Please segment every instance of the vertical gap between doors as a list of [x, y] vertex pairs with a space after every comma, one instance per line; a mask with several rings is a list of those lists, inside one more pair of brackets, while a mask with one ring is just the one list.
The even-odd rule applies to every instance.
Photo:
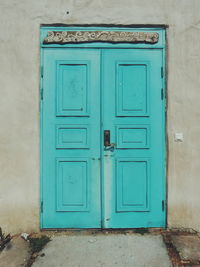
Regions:
[[103, 203], [104, 197], [104, 189], [103, 170], [103, 133], [103, 107], [102, 109], [103, 103], [103, 88], [102, 73], [103, 69], [102, 58], [102, 49], [99, 48], [100, 54], [100, 141], [101, 139], [100, 144], [100, 194], [101, 200], [100, 198], [101, 218], [101, 229], [105, 228], [104, 227], [104, 207]]

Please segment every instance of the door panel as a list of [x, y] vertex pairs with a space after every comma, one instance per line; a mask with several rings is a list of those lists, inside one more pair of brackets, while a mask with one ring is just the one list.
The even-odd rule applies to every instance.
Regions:
[[148, 84], [149, 74], [148, 72], [149, 68], [149, 61], [135, 61], [131, 63], [129, 60], [125, 61], [117, 61], [115, 66], [117, 74], [116, 77], [116, 99], [117, 97], [116, 114], [118, 116], [123, 116], [127, 117], [138, 116], [147, 116], [148, 114], [149, 102], [148, 104], [149, 99], [148, 94], [149, 96], [149, 82]]
[[96, 49], [44, 49], [44, 72], [43, 83], [44, 89], [42, 127], [43, 183], [43, 201], [42, 228], [96, 228], [101, 227], [100, 176], [100, 72], [100, 51]]
[[149, 170], [149, 160], [144, 158], [140, 159], [136, 158], [137, 159], [131, 158], [119, 158], [116, 162], [116, 169], [117, 167], [116, 176], [116, 195], [117, 201], [116, 212], [124, 212], [128, 211], [132, 212], [139, 211], [149, 211], [149, 175], [150, 177]]
[[102, 71], [103, 107], [102, 114], [103, 130], [110, 130], [110, 142], [115, 144], [114, 148], [112, 147], [102, 150], [103, 155], [103, 177], [104, 175], [103, 188], [104, 194], [103, 227], [108, 228], [160, 227], [165, 226], [165, 214], [162, 209], [162, 201], [164, 198], [164, 158], [163, 109], [161, 95], [162, 81], [161, 77], [162, 57], [162, 50], [122, 49], [104, 49], [102, 57]]

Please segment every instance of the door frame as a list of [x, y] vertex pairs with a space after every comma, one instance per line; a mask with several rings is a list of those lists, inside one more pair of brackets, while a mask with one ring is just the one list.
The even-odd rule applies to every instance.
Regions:
[[[166, 64], [166, 46], [166, 26], [161, 25], [161, 26], [142, 27], [133, 25], [85, 25], [63, 25], [59, 26], [49, 25], [41, 25], [40, 30], [40, 87], [39, 91], [40, 107], [40, 229], [44, 229], [43, 226], [43, 187], [44, 189], [43, 180], [43, 154], [44, 152], [42, 147], [43, 145], [43, 102], [43, 53], [44, 49], [53, 48], [98, 48], [109, 48], [113, 49], [118, 48], [124, 48], [128, 49], [132, 48], [151, 49], [157, 49], [162, 50], [162, 55], [163, 67], [161, 71], [163, 87], [162, 94], [163, 99], [162, 104], [162, 119], [163, 137], [162, 135], [163, 145], [162, 147], [163, 151], [163, 183], [162, 192], [164, 203], [163, 202], [164, 207], [165, 225], [167, 228], [167, 157], [167, 143], [167, 123], [166, 125], [167, 117], [167, 91], [166, 93], [167, 86], [167, 82], [166, 75], [167, 71]], [[95, 42], [79, 43], [75, 44], [71, 43], [67, 44], [60, 44], [56, 43], [50, 44], [44, 44], [43, 42], [49, 31], [98, 31], [113, 31], [146, 32], [155, 32], [159, 34], [159, 38], [158, 42], [154, 44], [144, 43], [122, 43], [100, 42]], [[101, 175], [102, 179], [101, 188], [101, 196], [103, 197], [104, 192], [102, 191], [104, 180], [102, 176], [102, 165], [101, 167]], [[102, 95], [100, 100], [102, 102]]]

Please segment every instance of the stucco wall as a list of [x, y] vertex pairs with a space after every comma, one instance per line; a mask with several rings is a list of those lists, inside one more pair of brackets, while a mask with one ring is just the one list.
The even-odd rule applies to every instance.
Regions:
[[[0, 226], [6, 231], [16, 232], [25, 231], [37, 231], [39, 227], [39, 28], [40, 24], [64, 23], [83, 24], [164, 24], [169, 25], [168, 32], [168, 124], [169, 152], [168, 179], [168, 226], [173, 227], [187, 227], [200, 230], [200, 104], [200, 16], [200, 0], [194, 0], [78, 0], [42, 0], [9, 0], [0, 2], [0, 90], [1, 94], [0, 101], [0, 119], [1, 123], [0, 132]], [[174, 143], [174, 132], [183, 132], [184, 139], [183, 143]]]

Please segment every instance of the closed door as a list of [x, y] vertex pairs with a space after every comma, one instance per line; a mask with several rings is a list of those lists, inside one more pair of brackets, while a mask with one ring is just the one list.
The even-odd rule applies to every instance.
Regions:
[[44, 49], [43, 58], [44, 69], [43, 74], [43, 89], [41, 121], [42, 177], [42, 189], [41, 228], [123, 228], [146, 227], [161, 227], [165, 225], [164, 197], [164, 125], [161, 70], [162, 66], [162, 50], [150, 49], [113, 49], [50, 48]]

